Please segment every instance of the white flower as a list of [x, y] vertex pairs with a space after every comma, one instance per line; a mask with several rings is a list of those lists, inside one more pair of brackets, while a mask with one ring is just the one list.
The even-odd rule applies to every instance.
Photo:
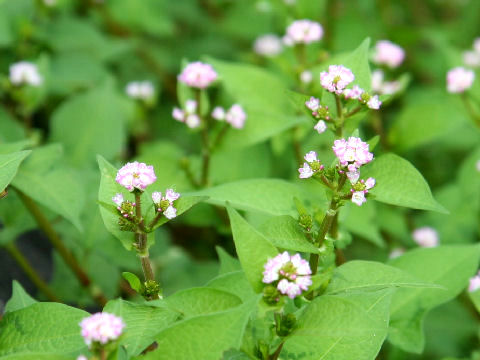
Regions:
[[312, 96], [310, 99], [305, 102], [306, 107], [311, 110], [314, 111], [318, 110], [318, 109], [320, 106], [320, 100]]
[[281, 38], [276, 35], [272, 34], [267, 34], [259, 37], [255, 40], [254, 47], [254, 51], [258, 54], [263, 56], [272, 57], [277, 55], [282, 52], [283, 48], [282, 42]]
[[375, 48], [375, 51], [372, 59], [375, 63], [380, 64], [386, 65], [391, 68], [395, 68], [401, 65], [405, 57], [405, 53], [403, 49], [399, 46], [387, 40], [377, 41]]
[[152, 196], [152, 199], [155, 204], [159, 204], [161, 202], [162, 198], [162, 193], [160, 192], [153, 192], [151, 196]]
[[175, 218], [177, 215], [176, 216], [177, 211], [173, 206], [169, 206], [163, 213], [166, 218], [169, 219]]
[[353, 184], [357, 183], [360, 177], [360, 171], [357, 169], [353, 170], [346, 173], [348, 180], [349, 178], [350, 183]]
[[154, 87], [152, 83], [148, 81], [144, 81], [142, 82], [138, 81], [134, 81], [127, 84], [126, 88], [126, 92], [129, 97], [136, 99], [144, 100], [148, 100], [152, 98], [154, 95]]
[[124, 201], [124, 198], [122, 194], [118, 193], [113, 197], [112, 196], [112, 200], [117, 206], [121, 206]]
[[201, 121], [199, 116], [196, 114], [191, 114], [186, 117], [185, 122], [189, 128], [196, 128], [200, 126]]
[[246, 113], [242, 107], [238, 104], [235, 104], [231, 106], [231, 107], [227, 112], [225, 116], [225, 121], [229, 123], [235, 128], [239, 129], [243, 128], [247, 117]]
[[197, 101], [189, 99], [190, 100], [186, 100], [185, 105], [185, 110], [188, 114], [192, 114], [196, 112], [197, 108]]
[[311, 168], [308, 163], [304, 163], [302, 168], [299, 168], [298, 170], [300, 174], [299, 177], [300, 178], [302, 179], [309, 178], [314, 174], [313, 170]]
[[327, 72], [325, 71], [320, 74], [320, 79], [322, 87], [323, 87], [330, 92], [333, 92], [337, 94], [341, 94], [344, 90], [350, 83], [354, 81], [355, 77], [351, 70], [347, 68], [342, 65], [330, 65]]
[[172, 189], [167, 189], [165, 195], [165, 199], [171, 202], [171, 203], [176, 200], [180, 197], [180, 194], [176, 192]]
[[314, 151], [309, 151], [304, 157], [304, 158], [308, 163], [313, 162], [318, 160], [317, 157], [317, 153]]
[[311, 83], [313, 79], [313, 75], [311, 71], [305, 70], [300, 75], [300, 81], [305, 84], [307, 84]]
[[327, 127], [326, 123], [322, 120], [319, 120], [315, 126], [314, 127], [315, 130], [320, 134], [326, 131]]
[[185, 115], [184, 111], [176, 107], [175, 106], [172, 112], [172, 117], [176, 120], [184, 123]]
[[365, 195], [363, 191], [355, 191], [357, 192], [353, 192], [351, 200], [354, 203], [359, 206], [360, 206], [367, 201], [366, 200]]
[[367, 105], [370, 109], [373, 109], [378, 110], [380, 107], [382, 103], [379, 99], [378, 95], [374, 95], [368, 100]]
[[364, 92], [364, 90], [357, 85], [356, 85], [351, 89], [345, 89], [343, 93], [344, 97], [347, 99], [351, 99], [358, 100]]
[[17, 85], [24, 85], [39, 86], [42, 84], [43, 80], [42, 76], [40, 75], [37, 66], [34, 64], [26, 61], [22, 61], [17, 63], [12, 64], [9, 69], [10, 73], [9, 77], [12, 84]]
[[318, 23], [307, 19], [301, 20], [296, 20], [287, 28], [285, 37], [284, 38], [284, 43], [289, 46], [296, 44], [309, 44], [321, 40], [323, 34], [323, 30], [322, 26]]
[[225, 120], [225, 115], [226, 113], [224, 108], [219, 106], [216, 106], [213, 110], [211, 114], [212, 118], [216, 120], [221, 121]]
[[475, 78], [475, 74], [472, 70], [468, 70], [462, 67], [457, 67], [450, 70], [447, 74], [447, 91], [451, 93], [461, 93], [469, 89], [472, 85]]
[[439, 239], [438, 234], [436, 230], [430, 227], [423, 227], [416, 229], [412, 234], [412, 236], [414, 240], [419, 246], [424, 247], [434, 247], [438, 246], [439, 242]]

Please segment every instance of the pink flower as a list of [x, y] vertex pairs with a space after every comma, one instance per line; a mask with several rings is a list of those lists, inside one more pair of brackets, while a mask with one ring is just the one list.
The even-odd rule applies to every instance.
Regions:
[[380, 107], [382, 103], [379, 99], [378, 95], [374, 95], [368, 100], [367, 105], [370, 109], [373, 109], [378, 110]]
[[384, 72], [381, 70], [377, 69], [372, 72], [371, 77], [371, 88], [373, 92], [377, 93], [381, 93], [383, 88], [384, 78]]
[[309, 151], [304, 157], [305, 160], [309, 163], [313, 162], [318, 161], [317, 157], [317, 153], [314, 151]]
[[315, 130], [320, 134], [326, 131], [327, 127], [326, 123], [322, 120], [319, 120], [315, 126], [314, 127]]
[[243, 108], [238, 104], [234, 104], [227, 112], [225, 116], [225, 121], [229, 123], [232, 127], [239, 129], [243, 128], [246, 120], [247, 116]]
[[353, 192], [351, 200], [354, 203], [359, 206], [366, 202], [365, 193], [362, 191], [355, 191], [357, 192]]
[[201, 121], [200, 117], [196, 114], [190, 114], [189, 116], [188, 114], [185, 120], [186, 125], [190, 128], [196, 128], [200, 126], [201, 122]]
[[118, 206], [120, 207], [124, 201], [124, 198], [122, 194], [118, 193], [113, 197], [112, 196], [112, 201]]
[[312, 96], [310, 99], [305, 102], [306, 107], [311, 110], [314, 111], [316, 111], [320, 106], [320, 100]]
[[253, 47], [255, 52], [260, 55], [268, 57], [272, 57], [277, 55], [281, 53], [283, 49], [282, 41], [277, 35], [271, 34], [267, 34], [261, 36], [256, 39]]
[[357, 183], [360, 177], [360, 171], [357, 169], [355, 169], [355, 170], [347, 172], [347, 177], [349, 180], [351, 184], [353, 184]]
[[399, 46], [387, 40], [377, 41], [372, 61], [376, 63], [381, 65], [385, 65], [391, 68], [395, 68], [401, 65], [405, 57], [405, 53], [403, 49]]
[[121, 318], [109, 313], [103, 312], [94, 314], [89, 317], [85, 318], [80, 322], [81, 334], [86, 344], [90, 347], [94, 343], [98, 343], [104, 345], [109, 342], [115, 340], [120, 336], [125, 325]]
[[307, 290], [312, 283], [311, 278], [311, 270], [308, 262], [305, 260], [298, 254], [291, 256], [286, 251], [283, 253], [278, 255], [272, 259], [269, 259], [267, 263], [264, 265], [263, 280], [264, 283], [269, 284], [277, 282], [276, 286], [279, 292], [293, 299], [297, 296], [301, 295], [302, 292]]
[[342, 65], [330, 65], [327, 72], [323, 71], [320, 75], [321, 86], [330, 92], [333, 92], [337, 94], [341, 94], [344, 90], [355, 78], [351, 70], [347, 68]]
[[291, 25], [288, 26], [284, 39], [284, 43], [289, 46], [297, 44], [309, 44], [315, 42], [320, 41], [323, 35], [323, 30], [322, 26], [318, 23], [307, 19], [294, 21]]
[[368, 190], [374, 187], [376, 183], [376, 180], [373, 178], [372, 177], [368, 178], [365, 182], [365, 186], [367, 190]]
[[413, 231], [412, 236], [414, 240], [419, 246], [424, 247], [434, 247], [438, 246], [439, 242], [439, 239], [438, 234], [436, 230], [430, 227], [422, 227]]
[[457, 67], [450, 70], [447, 74], [447, 91], [451, 93], [461, 93], [469, 89], [472, 85], [475, 77], [475, 73], [462, 67]]
[[182, 73], [178, 76], [178, 80], [191, 87], [203, 89], [208, 87], [213, 82], [217, 79], [218, 75], [217, 74], [211, 65], [200, 62], [194, 62], [189, 64], [183, 69]]
[[172, 117], [176, 120], [182, 122], [184, 122], [185, 118], [185, 115], [184, 111], [177, 107], [174, 107], [173, 111], [172, 112]]
[[299, 168], [298, 171], [300, 173], [299, 178], [303, 179], [308, 178], [310, 178], [314, 173], [308, 163], [304, 163], [303, 166], [304, 167]]
[[345, 89], [343, 93], [345, 98], [347, 99], [351, 99], [358, 100], [364, 92], [364, 90], [357, 85], [356, 85], [351, 89]]
[[116, 178], [116, 182], [125, 187], [128, 191], [133, 191], [135, 188], [142, 191], [149, 185], [156, 181], [156, 177], [154, 171], [153, 166], [148, 166], [144, 163], [140, 163], [136, 161], [131, 163], [128, 163], [118, 170]]
[[211, 117], [216, 120], [219, 121], [221, 121], [225, 120], [225, 109], [222, 107], [218, 106], [214, 108], [211, 114]]
[[176, 218], [177, 210], [174, 206], [174, 201], [180, 198], [180, 194], [176, 192], [172, 189], [167, 189], [163, 197], [161, 192], [156, 192], [152, 193], [152, 199], [156, 207], [158, 212], [163, 212], [163, 215], [168, 219]]
[[480, 289], [480, 272], [473, 277], [471, 279], [470, 277], [468, 291], [470, 292], [474, 292]]
[[298, 169], [299, 173], [300, 173], [299, 178], [303, 179], [308, 178], [314, 175], [317, 171], [322, 170], [323, 170], [324, 166], [320, 164], [320, 162], [317, 158], [317, 153], [314, 151], [310, 151], [303, 157], [306, 161], [301, 168]]
[[369, 152], [369, 144], [364, 142], [360, 138], [354, 137], [350, 137], [347, 142], [345, 139], [335, 140], [334, 145], [332, 148], [335, 154], [339, 160], [342, 166], [347, 166], [350, 164], [354, 164], [358, 168], [362, 165], [366, 164], [373, 160], [373, 154]]

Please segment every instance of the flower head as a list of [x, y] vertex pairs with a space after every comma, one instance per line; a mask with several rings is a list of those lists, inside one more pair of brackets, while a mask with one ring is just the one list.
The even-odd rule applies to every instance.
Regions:
[[153, 166], [149, 166], [144, 163], [140, 163], [136, 161], [131, 163], [128, 163], [118, 170], [116, 178], [116, 182], [125, 187], [127, 190], [132, 191], [136, 189], [143, 191], [146, 187], [156, 181], [156, 176], [154, 172]]
[[161, 192], [152, 192], [152, 199], [155, 205], [158, 212], [163, 212], [163, 214], [167, 219], [171, 219], [176, 217], [177, 210], [174, 206], [174, 201], [180, 198], [180, 194], [176, 192], [171, 188], [166, 190], [164, 197]]
[[430, 227], [422, 227], [413, 231], [412, 236], [414, 240], [419, 246], [424, 247], [434, 247], [438, 246], [439, 242], [439, 239], [438, 234], [436, 230]]
[[178, 80], [191, 87], [203, 89], [206, 88], [217, 79], [218, 75], [215, 71], [211, 65], [200, 62], [194, 62], [190, 63], [186, 66], [178, 77]]
[[364, 92], [364, 90], [357, 85], [356, 85], [351, 89], [345, 89], [343, 93], [344, 97], [347, 99], [353, 99], [355, 100], [360, 99], [361, 96]]
[[323, 36], [323, 30], [322, 26], [318, 23], [307, 19], [297, 20], [287, 27], [286, 34], [284, 37], [284, 43], [289, 46], [297, 44], [309, 44], [315, 42], [320, 41]]
[[304, 291], [308, 290], [308, 287], [312, 284], [311, 277], [311, 270], [308, 262], [298, 254], [291, 256], [286, 250], [284, 253], [278, 255], [272, 259], [269, 259], [264, 266], [263, 281], [266, 284], [276, 283], [276, 286], [280, 293], [286, 295], [292, 299], [300, 295]]
[[371, 109], [378, 110], [380, 107], [382, 103], [379, 98], [378, 95], [375, 95], [371, 97], [370, 98], [367, 102], [367, 106]]
[[121, 318], [109, 313], [103, 312], [94, 314], [89, 317], [85, 318], [80, 322], [81, 334], [86, 344], [90, 347], [94, 343], [98, 343], [103, 345], [118, 338], [121, 334], [125, 325]]
[[387, 40], [381, 40], [376, 43], [375, 48], [372, 60], [377, 64], [381, 65], [385, 65], [391, 68], [395, 68], [401, 65], [405, 57], [405, 51], [399, 46]]
[[126, 88], [125, 90], [128, 96], [134, 99], [147, 100], [153, 98], [155, 90], [153, 84], [148, 81], [139, 82], [135, 81], [127, 84]]
[[211, 114], [212, 118], [218, 121], [222, 121], [226, 119], [225, 118], [226, 113], [224, 108], [219, 106], [216, 106], [213, 110]]
[[121, 193], [117, 193], [113, 198], [112, 196], [112, 201], [118, 206], [120, 207], [124, 201], [124, 198], [122, 194]]
[[305, 106], [309, 109], [313, 111], [316, 111], [320, 106], [320, 100], [312, 96], [310, 99], [305, 102]]
[[362, 191], [355, 191], [357, 192], [353, 192], [351, 200], [354, 203], [359, 206], [366, 202], [365, 193]]
[[330, 65], [327, 72], [325, 71], [320, 74], [320, 80], [322, 87], [323, 87], [330, 92], [333, 92], [337, 94], [341, 94], [344, 90], [355, 78], [355, 77], [351, 70], [347, 68], [342, 65]]
[[320, 134], [326, 131], [327, 127], [325, 121], [321, 120], [320, 119], [314, 127], [315, 130]]
[[311, 71], [305, 70], [300, 75], [300, 81], [305, 84], [307, 84], [311, 83], [313, 79], [313, 75]]
[[299, 173], [300, 173], [299, 178], [303, 179], [308, 178], [312, 176], [317, 172], [324, 169], [324, 167], [320, 162], [317, 157], [317, 153], [314, 151], [310, 151], [304, 156], [305, 162], [302, 167], [298, 169]]
[[231, 125], [233, 127], [239, 129], [243, 128], [247, 117], [247, 115], [243, 108], [239, 104], [235, 104], [231, 106], [231, 108], [226, 112], [225, 117], [225, 121]]
[[275, 56], [281, 53], [283, 49], [283, 45], [280, 37], [276, 35], [272, 34], [267, 34], [259, 37], [255, 40], [253, 48], [256, 53], [262, 56], [271, 57]]
[[198, 105], [196, 101], [191, 99], [187, 99], [185, 103], [185, 110], [175, 107], [172, 112], [172, 117], [176, 120], [185, 123], [188, 127], [193, 128], [200, 126], [201, 120], [198, 114], [196, 114], [197, 109]]
[[351, 164], [358, 168], [362, 165], [366, 164], [373, 160], [373, 154], [369, 152], [369, 144], [364, 142], [358, 137], [349, 137], [348, 140], [343, 139], [339, 140], [335, 140], [334, 145], [332, 148], [335, 154], [339, 160], [342, 166], [347, 166]]
[[38, 70], [37, 66], [30, 62], [24, 61], [11, 64], [9, 70], [10, 74], [9, 75], [11, 83], [15, 85], [24, 85], [39, 86], [43, 83], [43, 79]]
[[469, 284], [468, 291], [470, 292], [474, 292], [480, 289], [480, 272], [479, 272], [469, 280]]
[[471, 70], [468, 70], [462, 67], [457, 67], [450, 70], [447, 74], [447, 91], [451, 93], [461, 93], [469, 89], [472, 85], [475, 77], [475, 73]]

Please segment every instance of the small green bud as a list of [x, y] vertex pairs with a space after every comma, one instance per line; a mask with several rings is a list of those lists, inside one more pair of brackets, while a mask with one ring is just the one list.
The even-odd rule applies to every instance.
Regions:
[[271, 285], [267, 285], [263, 290], [263, 294], [265, 302], [268, 304], [273, 305], [277, 304], [281, 296], [281, 295], [275, 286]]
[[366, 188], [365, 184], [359, 181], [358, 182], [352, 185], [352, 188], [356, 191], [364, 191]]
[[366, 103], [367, 102], [370, 100], [371, 96], [371, 95], [366, 92], [363, 92], [361, 95], [361, 100]]
[[161, 291], [161, 288], [159, 284], [154, 280], [149, 280], [144, 282], [144, 287], [141, 295], [148, 299], [152, 299], [156, 298]]
[[127, 219], [123, 217], [119, 217], [118, 224], [121, 231], [135, 232], [137, 227], [138, 226]]
[[166, 199], [162, 199], [164, 200], [161, 200], [159, 206], [160, 204], [160, 208], [163, 212], [164, 211], [170, 206], [170, 201]]
[[307, 214], [301, 214], [299, 218], [299, 222], [300, 226], [306, 230], [306, 231], [310, 231], [313, 225], [313, 219], [311, 215]]
[[280, 326], [277, 332], [278, 337], [279, 336], [286, 336], [290, 334], [294, 328], [296, 323], [296, 318], [294, 314], [288, 314], [283, 316], [282, 315]]

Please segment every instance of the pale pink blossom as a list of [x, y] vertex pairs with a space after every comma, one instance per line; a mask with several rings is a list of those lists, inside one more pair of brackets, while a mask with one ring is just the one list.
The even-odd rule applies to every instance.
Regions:
[[321, 120], [320, 119], [314, 127], [315, 130], [320, 134], [326, 131], [327, 127], [325, 121]]
[[176, 120], [182, 122], [184, 122], [185, 118], [185, 112], [179, 108], [175, 106], [172, 112], [172, 117]]
[[465, 51], [463, 54], [463, 61], [465, 64], [466, 65], [472, 67], [479, 67], [480, 65], [480, 52], [474, 51]]
[[231, 107], [226, 113], [225, 117], [225, 121], [231, 125], [233, 127], [239, 129], [243, 128], [247, 117], [247, 115], [243, 108], [239, 104], [235, 104], [231, 106]]
[[277, 55], [281, 53], [283, 49], [282, 39], [276, 35], [272, 34], [267, 34], [259, 37], [255, 40], [253, 48], [256, 53], [260, 55], [268, 57], [272, 57]]
[[226, 119], [225, 118], [226, 113], [224, 108], [219, 106], [216, 106], [213, 110], [211, 114], [212, 118], [218, 121], [222, 121]]
[[177, 209], [172, 206], [169, 206], [163, 213], [166, 218], [168, 219], [172, 219], [176, 217], [177, 215]]
[[345, 139], [335, 140], [334, 145], [332, 148], [335, 154], [339, 160], [342, 166], [347, 166], [353, 164], [358, 168], [362, 165], [366, 164], [373, 160], [373, 154], [369, 152], [369, 144], [364, 142], [358, 137], [349, 137], [347, 142]]
[[307, 84], [311, 83], [313, 79], [313, 75], [311, 71], [305, 70], [300, 75], [300, 81], [305, 84]]
[[477, 161], [475, 166], [477, 171], [480, 172], [480, 160]]
[[152, 196], [152, 199], [155, 204], [159, 204], [162, 199], [162, 193], [160, 192], [153, 192], [151, 196]]
[[112, 196], [112, 200], [117, 206], [121, 206], [124, 201], [124, 198], [122, 194], [121, 193], [117, 193], [113, 198]]
[[196, 114], [191, 114], [186, 116], [185, 121], [186, 125], [190, 128], [196, 128], [200, 126], [201, 122], [201, 121], [200, 117]]
[[365, 186], [367, 190], [368, 190], [374, 187], [376, 183], [376, 180], [373, 178], [372, 177], [368, 178], [365, 182]]
[[309, 151], [304, 157], [305, 160], [309, 163], [316, 161], [318, 161], [317, 154], [315, 151]]
[[156, 177], [155, 175], [153, 166], [149, 166], [144, 163], [140, 163], [136, 161], [131, 163], [128, 163], [118, 170], [116, 177], [116, 182], [125, 187], [127, 190], [132, 191], [136, 189], [143, 191], [146, 187], [156, 181]]
[[405, 253], [405, 249], [401, 248], [393, 248], [389, 255], [389, 259], [393, 259], [397, 258], [401, 256]]
[[352, 171], [349, 171], [346, 173], [347, 177], [349, 180], [351, 184], [353, 184], [357, 183], [360, 177], [360, 171], [357, 169], [356, 169]]
[[347, 68], [342, 65], [330, 65], [327, 72], [325, 71], [320, 74], [320, 80], [322, 87], [329, 91], [337, 94], [341, 94], [344, 90], [350, 83], [354, 81], [355, 77], [351, 70]]
[[320, 106], [320, 100], [312, 96], [310, 99], [305, 102], [306, 107], [311, 110], [314, 111], [316, 111]]
[[419, 246], [424, 247], [434, 247], [438, 246], [439, 242], [439, 239], [438, 234], [436, 230], [430, 227], [422, 227], [413, 231], [412, 235], [413, 239]]
[[323, 28], [319, 23], [306, 19], [294, 21], [291, 25], [289, 25], [286, 31], [286, 35], [284, 37], [284, 43], [288, 46], [299, 44], [309, 44], [315, 42], [320, 41], [323, 36]]
[[371, 86], [372, 92], [380, 94], [391, 95], [399, 91], [401, 87], [400, 81], [384, 81], [384, 74], [382, 70], [377, 69], [372, 72], [371, 82]]
[[301, 295], [302, 292], [307, 290], [312, 283], [311, 278], [311, 270], [308, 262], [305, 260], [298, 254], [291, 256], [286, 251], [283, 253], [278, 255], [272, 259], [269, 259], [264, 266], [263, 279], [262, 281], [267, 284], [278, 282], [276, 286], [279, 292], [293, 299], [297, 296]]
[[121, 318], [109, 313], [102, 312], [94, 314], [89, 317], [85, 318], [80, 322], [81, 334], [85, 342], [89, 347], [94, 343], [104, 345], [109, 342], [115, 340], [121, 335], [125, 325]]
[[472, 70], [468, 70], [462, 67], [456, 67], [447, 72], [447, 91], [451, 93], [461, 93], [469, 89], [472, 85], [475, 78], [475, 74]]
[[156, 207], [158, 212], [162, 212], [165, 217], [169, 219], [176, 217], [177, 210], [174, 206], [174, 201], [180, 198], [180, 193], [175, 192], [173, 189], [170, 188], [165, 191], [165, 196], [162, 196], [162, 192], [156, 192], [152, 193], [152, 199]]
[[88, 358], [84, 355], [80, 355], [75, 359], [78, 360], [88, 360]]
[[376, 43], [372, 61], [380, 65], [385, 65], [391, 68], [395, 68], [401, 65], [404, 60], [405, 56], [405, 51], [399, 46], [387, 40], [381, 40]]
[[355, 191], [357, 192], [353, 192], [351, 200], [354, 203], [359, 206], [366, 202], [365, 193], [362, 191]]
[[367, 107], [370, 107], [368, 108], [378, 110], [380, 107], [382, 103], [379, 98], [378, 95], [373, 95], [367, 102]]
[[364, 90], [357, 85], [354, 85], [352, 89], [345, 89], [343, 93], [344, 97], [347, 99], [351, 99], [358, 100], [364, 92]]
[[308, 163], [304, 163], [303, 166], [304, 167], [299, 168], [298, 171], [300, 173], [299, 178], [303, 179], [310, 178], [314, 173]]
[[210, 85], [217, 79], [218, 75], [215, 71], [211, 65], [200, 62], [194, 62], [190, 63], [186, 66], [178, 77], [178, 80], [191, 87], [201, 89], [206, 88]]
[[469, 280], [469, 284], [468, 291], [470, 292], [474, 292], [480, 289], [480, 272], [479, 272]]
[[185, 109], [186, 113], [191, 114], [192, 114], [196, 113], [197, 107], [197, 102], [196, 100], [188, 99], [185, 103]]
[[40, 86], [43, 82], [43, 79], [39, 72], [36, 64], [29, 62], [25, 61], [21, 61], [10, 65], [9, 70], [9, 74], [10, 82], [15, 85], [30, 85], [36, 87]]
[[126, 88], [125, 90], [128, 96], [134, 99], [147, 100], [153, 98], [155, 90], [153, 84], [148, 81], [135, 81], [127, 84]]

